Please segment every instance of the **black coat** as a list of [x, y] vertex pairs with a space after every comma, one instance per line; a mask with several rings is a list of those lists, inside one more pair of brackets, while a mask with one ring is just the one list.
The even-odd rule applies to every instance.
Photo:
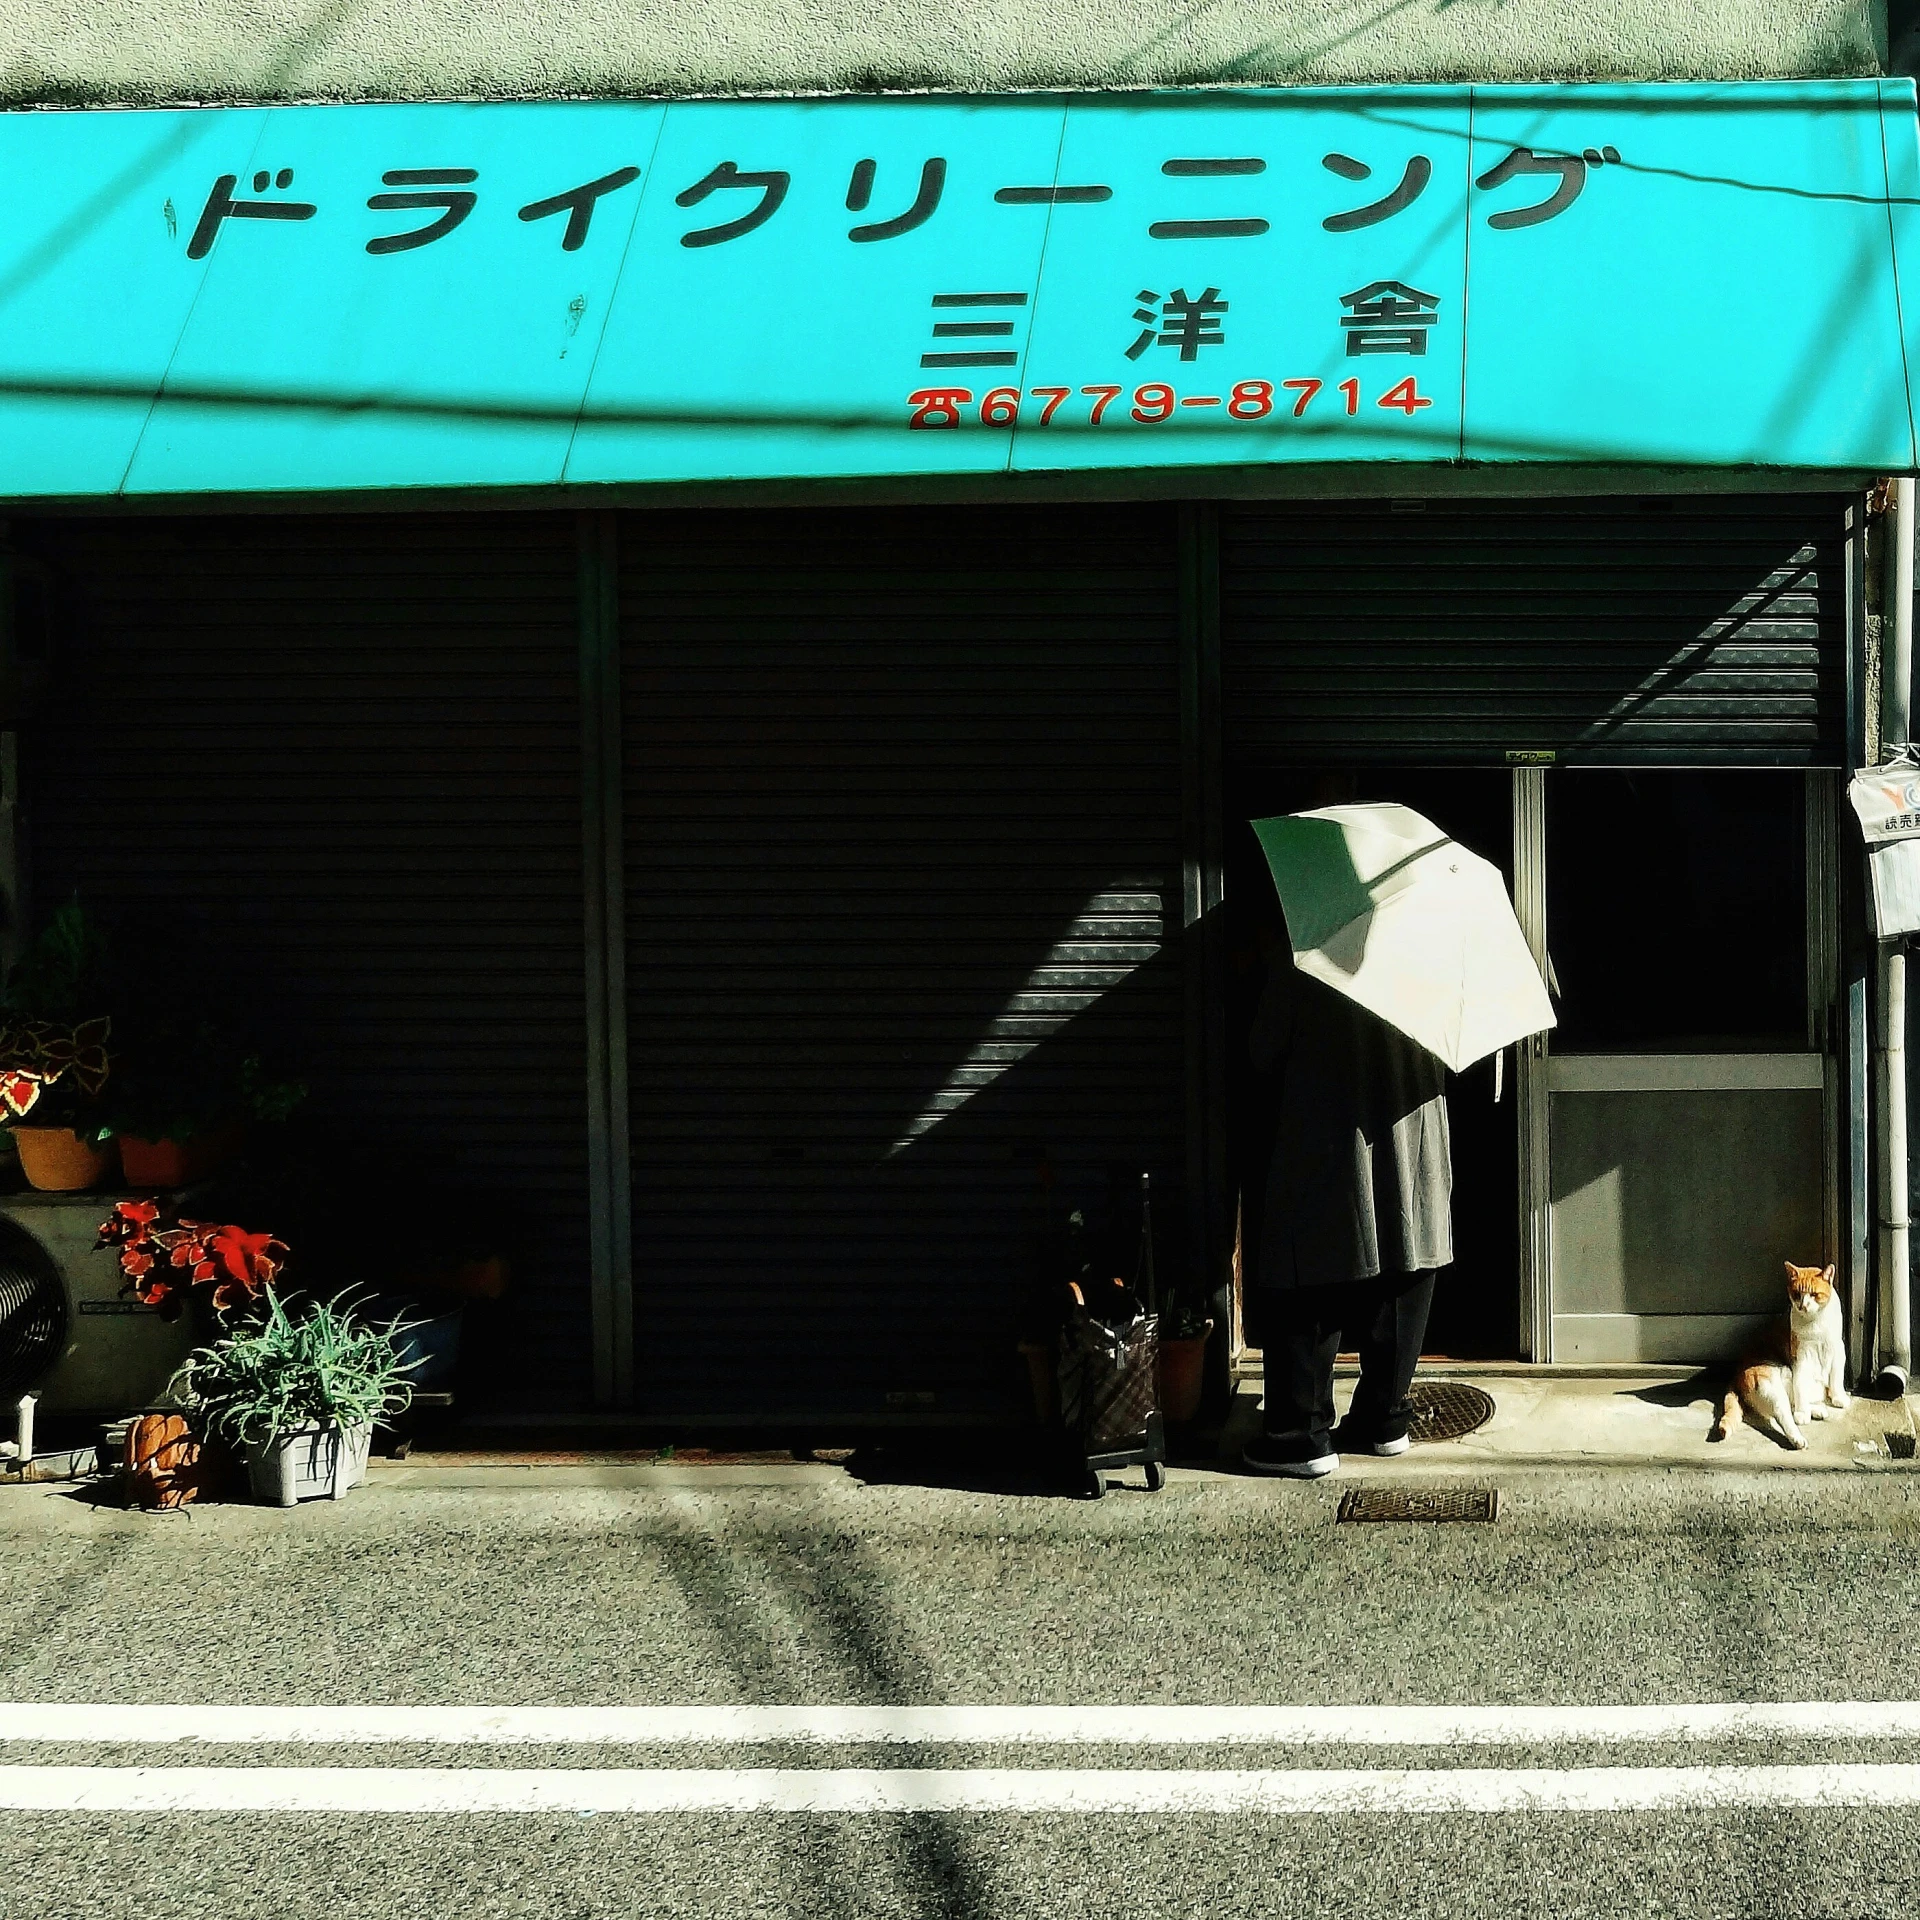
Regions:
[[1334, 1284], [1435, 1268], [1452, 1262], [1451, 1161], [1444, 1065], [1435, 1055], [1333, 990], [1294, 969], [1281, 954], [1275, 964], [1252, 1031], [1253, 1065], [1264, 1075], [1278, 1111], [1248, 1292]]

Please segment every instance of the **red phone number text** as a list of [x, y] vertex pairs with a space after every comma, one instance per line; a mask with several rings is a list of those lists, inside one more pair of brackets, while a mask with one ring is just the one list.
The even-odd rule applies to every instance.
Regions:
[[[1314, 377], [1281, 380], [1249, 379], [1236, 382], [1226, 394], [1180, 395], [1166, 383], [1145, 383], [1129, 391], [1118, 384], [1079, 387], [1077, 394], [1091, 402], [1083, 423], [1095, 427], [1125, 419], [1142, 425], [1165, 423], [1184, 409], [1222, 408], [1226, 417], [1246, 423], [1280, 415], [1302, 419], [1328, 384]], [[974, 423], [991, 427], [1011, 426], [1022, 418], [1023, 401], [1042, 403], [1025, 411], [1030, 424], [1051, 425], [1063, 407], [1077, 395], [1071, 386], [1041, 386], [1023, 391], [1015, 387], [993, 388], [976, 400], [972, 390], [957, 387], [923, 388], [908, 395], [910, 428], [953, 428]], [[1374, 407], [1402, 412], [1410, 418], [1435, 402], [1418, 391], [1414, 377], [1405, 377], [1374, 399]], [[1340, 399], [1318, 409], [1322, 414], [1343, 403], [1346, 418], [1360, 415], [1362, 404], [1360, 380], [1351, 378], [1335, 383], [1330, 391]]]

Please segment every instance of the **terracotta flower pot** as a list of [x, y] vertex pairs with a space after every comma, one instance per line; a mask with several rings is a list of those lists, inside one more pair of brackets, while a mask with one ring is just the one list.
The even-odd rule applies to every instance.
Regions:
[[96, 1186], [105, 1178], [113, 1162], [112, 1143], [94, 1144], [67, 1128], [20, 1127], [12, 1129], [22, 1169], [29, 1184], [37, 1190], [55, 1192], [80, 1192]]
[[150, 1413], [132, 1421], [127, 1433], [123, 1458], [132, 1502], [150, 1510], [169, 1510], [194, 1502], [206, 1490], [202, 1449], [191, 1434], [185, 1420], [177, 1414]]
[[125, 1183], [134, 1188], [175, 1189], [203, 1180], [231, 1155], [237, 1140], [231, 1129], [212, 1133], [196, 1134], [184, 1140], [150, 1140], [126, 1133], [117, 1137]]
[[1184, 1424], [1193, 1420], [1198, 1413], [1203, 1393], [1205, 1349], [1215, 1323], [1209, 1318], [1201, 1335], [1180, 1339], [1162, 1339], [1159, 1350], [1159, 1392], [1162, 1411], [1169, 1424]]

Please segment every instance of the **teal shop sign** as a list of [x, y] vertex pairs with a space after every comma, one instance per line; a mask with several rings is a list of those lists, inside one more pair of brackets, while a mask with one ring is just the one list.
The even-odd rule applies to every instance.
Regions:
[[0, 114], [9, 219], [0, 240], [0, 497], [30, 498], [621, 483], [1349, 462], [1470, 462], [1912, 470], [1916, 458], [1909, 364], [1920, 345], [1920, 158], [1911, 81], [1707, 87], [1456, 89], [785, 103], [443, 105]]

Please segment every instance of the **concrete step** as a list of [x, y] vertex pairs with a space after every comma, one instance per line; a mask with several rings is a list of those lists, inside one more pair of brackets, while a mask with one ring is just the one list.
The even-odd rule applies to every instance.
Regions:
[[[1884, 1399], [1854, 1396], [1849, 1407], [1805, 1424], [1808, 1448], [1795, 1451], [1749, 1422], [1717, 1442], [1709, 1440], [1723, 1385], [1715, 1376], [1685, 1373], [1521, 1373], [1441, 1369], [1435, 1377], [1469, 1378], [1493, 1398], [1496, 1409], [1488, 1424], [1457, 1440], [1417, 1445], [1398, 1460], [1366, 1459], [1367, 1474], [1395, 1475], [1506, 1462], [1813, 1469], [1913, 1469], [1918, 1434], [1912, 1398]], [[1229, 1461], [1259, 1428], [1261, 1384], [1258, 1378], [1242, 1378], [1220, 1437], [1220, 1457]], [[1336, 1407], [1344, 1413], [1354, 1386], [1350, 1372], [1336, 1378]]]

